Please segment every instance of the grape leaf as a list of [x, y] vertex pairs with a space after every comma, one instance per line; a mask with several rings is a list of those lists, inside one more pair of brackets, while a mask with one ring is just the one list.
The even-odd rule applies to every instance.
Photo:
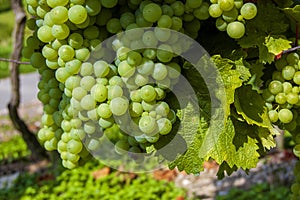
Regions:
[[289, 18], [290, 18], [298, 23], [300, 22], [300, 5], [297, 5], [292, 8], [284, 8], [283, 10]]
[[280, 52], [286, 48], [287, 48], [287, 45], [284, 45], [281, 47], [279, 42], [276, 42], [276, 47], [273, 47], [274, 44], [271, 43], [271, 47], [267, 48], [266, 43], [270, 37], [276, 38], [285, 40], [282, 35], [288, 30], [289, 26], [289, 21], [284, 13], [273, 4], [272, 2], [268, 1], [259, 0], [257, 6], [258, 10], [258, 14], [254, 19], [247, 21], [246, 26], [246, 32], [244, 36], [238, 40], [239, 45], [243, 48], [258, 48], [259, 52], [259, 58], [260, 62], [264, 63], [270, 63], [274, 61], [275, 53], [269, 52], [269, 48], [273, 51]]
[[270, 37], [266, 38], [266, 47], [268, 48], [268, 52], [272, 53], [272, 54], [276, 55], [282, 52], [283, 50], [287, 50], [287, 49], [291, 48], [291, 41], [281, 38], [277, 38]]
[[[198, 119], [193, 116], [194, 110], [194, 106], [190, 103], [189, 103], [186, 108], [183, 109], [178, 112], [178, 116], [180, 121], [186, 125], [183, 126], [187, 128], [183, 129], [176, 134], [181, 134], [183, 138], [188, 140], [192, 139], [192, 141], [188, 148], [184, 154], [178, 156], [175, 161], [174, 161], [169, 164], [169, 169], [173, 169], [177, 166], [180, 171], [184, 170], [188, 173], [198, 173], [203, 170], [203, 164], [204, 160], [199, 158], [198, 156], [198, 152], [202, 144], [203, 138], [203, 133], [205, 133], [207, 129], [207, 125], [204, 119], [202, 122], [199, 126], [195, 126], [195, 124], [199, 124], [200, 121], [199, 117], [198, 115]], [[190, 115], [192, 115], [194, 119], [192, 120]], [[195, 120], [198, 120], [199, 122], [195, 122]], [[192, 134], [192, 133], [196, 133], [197, 134]], [[172, 149], [169, 150], [172, 151]]]
[[267, 114], [267, 110], [265, 106], [265, 102], [261, 96], [261, 95], [256, 92], [258, 91], [252, 90], [252, 86], [248, 85], [238, 88], [236, 91], [234, 104], [238, 114], [240, 114], [246, 120], [248, 124], [255, 124], [262, 127], [269, 128], [271, 127], [271, 123], [269, 119]]
[[256, 90], [259, 90], [261, 87], [263, 83], [263, 80], [261, 79], [264, 74], [263, 70], [265, 69], [265, 66], [261, 63], [257, 61], [253, 62], [252, 61], [250, 68], [251, 78], [248, 84], [252, 85], [252, 88]]
[[270, 150], [270, 149], [275, 147], [276, 145], [276, 143], [274, 139], [274, 135], [270, 134], [270, 133], [269, 129], [264, 128], [260, 127], [258, 129], [258, 137], [260, 138], [260, 142], [265, 149]]
[[[207, 159], [210, 158], [214, 159], [217, 163], [221, 164], [225, 161], [231, 167], [235, 166], [239, 168], [249, 169], [255, 167], [258, 161], [260, 155], [257, 151], [259, 148], [256, 143], [258, 143], [256, 139], [249, 136], [249, 134], [253, 134], [256, 130], [256, 126], [251, 126], [244, 123], [238, 122], [235, 118], [230, 117], [227, 122], [226, 129], [221, 133], [220, 137], [214, 147], [211, 151], [207, 153]], [[238, 135], [242, 134], [245, 136], [241, 137]], [[236, 139], [234, 140], [235, 137], [239, 138], [239, 140]]]
[[276, 2], [278, 6], [283, 8], [288, 7], [292, 5], [293, 5], [293, 0], [274, 0], [274, 2]]

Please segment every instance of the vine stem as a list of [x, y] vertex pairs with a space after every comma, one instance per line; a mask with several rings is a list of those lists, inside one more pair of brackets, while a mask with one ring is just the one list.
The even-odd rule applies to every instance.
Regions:
[[29, 65], [32, 63], [28, 62], [24, 62], [16, 60], [4, 58], [0, 58], [0, 61], [13, 63], [20, 64]]

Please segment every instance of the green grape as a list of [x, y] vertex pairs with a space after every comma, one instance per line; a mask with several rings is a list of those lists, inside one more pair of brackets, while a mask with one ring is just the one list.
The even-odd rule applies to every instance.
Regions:
[[120, 116], [125, 114], [128, 109], [129, 105], [129, 101], [125, 98], [121, 97], [117, 97], [111, 100], [109, 105], [112, 113], [117, 116]]
[[282, 84], [283, 88], [283, 92], [287, 94], [288, 93], [292, 92], [292, 88], [293, 88], [292, 84], [289, 82], [283, 82]]
[[275, 66], [278, 71], [282, 71], [283, 68], [289, 64], [287, 63], [286, 59], [282, 58], [280, 59], [275, 61]]
[[135, 23], [135, 15], [130, 12], [127, 12], [123, 13], [120, 17], [120, 22], [123, 29], [126, 29], [128, 25]]
[[99, 78], [103, 78], [103, 77], [107, 76], [110, 70], [108, 63], [107, 63], [104, 61], [100, 60], [100, 61], [95, 62], [93, 66], [94, 68], [94, 72], [95, 76]]
[[46, 62], [47, 67], [51, 69], [55, 69], [59, 68], [58, 62], [54, 60], [55, 61], [51, 61], [47, 59]]
[[71, 22], [77, 25], [85, 22], [87, 18], [88, 18], [86, 9], [83, 6], [79, 5], [75, 5], [71, 7], [68, 11], [68, 17]]
[[227, 25], [227, 23], [223, 18], [219, 17], [218, 19], [217, 17], [216, 24], [216, 28], [220, 31], [226, 31], [228, 23]]
[[124, 85], [123, 81], [122, 80], [119, 76], [114, 76], [110, 78], [109, 81], [109, 85], [113, 86], [117, 85], [121, 87], [125, 86]]
[[126, 58], [127, 60], [128, 52], [132, 51], [128, 48], [126, 47], [120, 47], [117, 51], [117, 57], [120, 61], [124, 61]]
[[274, 73], [273, 71], [272, 78], [273, 80], [277, 80], [281, 82], [285, 82], [285, 80], [282, 75], [282, 72], [280, 71], [275, 71]]
[[172, 79], [174, 79], [178, 78], [181, 74], [181, 68], [177, 63], [173, 62], [172, 63], [168, 63], [167, 67], [168, 66], [167, 70], [168, 68], [168, 77]]
[[90, 91], [93, 86], [95, 85], [96, 81], [94, 77], [92, 76], [85, 76], [83, 77], [82, 77], [80, 82], [80, 86], [87, 91]]
[[75, 54], [75, 52], [73, 48], [71, 46], [67, 45], [62, 45], [58, 50], [58, 54], [60, 58], [64, 61], [69, 61], [73, 59]]
[[70, 74], [69, 74], [65, 68], [58, 68], [55, 73], [55, 76], [58, 81], [62, 83], [63, 83], [72, 75]]
[[275, 97], [275, 102], [279, 104], [285, 104], [287, 101], [287, 95], [286, 97], [285, 93], [278, 93]]
[[276, 80], [274, 80], [269, 84], [268, 88], [271, 93], [275, 95], [283, 91], [283, 87], [281, 82]]
[[46, 5], [42, 6], [38, 6], [36, 9], [36, 13], [38, 17], [43, 18], [44, 18], [45, 14], [49, 12], [50, 11], [50, 7], [49, 7]]
[[66, 7], [60, 6], [58, 6], [54, 8], [50, 11], [50, 16], [49, 14], [50, 19], [48, 19], [54, 22], [52, 23], [57, 25], [65, 23], [68, 19], [68, 9]]
[[185, 8], [184, 4], [180, 1], [176, 1], [174, 2], [170, 5], [174, 12], [174, 15], [177, 16], [182, 16], [184, 13]]
[[150, 136], [146, 135], [145, 138], [148, 142], [152, 143], [156, 143], [159, 139], [160, 135], [159, 137], [159, 134], [154, 134], [156, 135], [152, 135]]
[[298, 53], [297, 53], [293, 52], [295, 53], [290, 53], [286, 56], [286, 60], [288, 64], [293, 66], [294, 65], [298, 65], [299, 60], [299, 56]]
[[156, 106], [155, 110], [158, 116], [159, 115], [165, 117], [167, 116], [170, 110], [169, 105], [165, 102], [161, 102]]
[[70, 74], [72, 75], [74, 74], [78, 74], [78, 73], [80, 70], [81, 65], [81, 61], [77, 60], [78, 59], [73, 59], [73, 60], [66, 62], [65, 67], [66, 71]]
[[112, 116], [112, 112], [111, 111], [108, 104], [106, 103], [102, 103], [98, 106], [97, 111], [98, 115], [102, 118], [110, 118]]
[[140, 74], [136, 74], [134, 80], [135, 80], [135, 84], [140, 87], [146, 85], [149, 81], [149, 77], [145, 75]]
[[240, 9], [243, 5], [244, 4], [243, 0], [234, 0], [235, 7], [238, 9]]
[[186, 5], [190, 8], [194, 9], [200, 7], [202, 3], [202, 0], [187, 0], [186, 3]]
[[218, 18], [219, 17], [223, 14], [223, 10], [220, 8], [219, 4], [211, 4], [209, 7], [209, 15], [214, 18]]
[[127, 61], [124, 61], [120, 62], [120, 63], [118, 67], [118, 72], [120, 75], [120, 76], [128, 78], [132, 76], [135, 72], [135, 67], [134, 67], [130, 65], [129, 65]]
[[199, 19], [200, 20], [204, 20], [208, 19], [210, 15], [209, 14], [209, 4], [205, 2], [203, 2], [201, 6], [198, 8], [194, 9], [193, 13], [195, 17]]
[[170, 133], [170, 132], [172, 129], [172, 124], [170, 120], [166, 118], [160, 118], [162, 119], [158, 119], [157, 122], [158, 127], [159, 131], [160, 134], [162, 135], [166, 135], [166, 134]]
[[160, 63], [156, 63], [154, 66], [153, 72], [152, 73], [152, 77], [156, 80], [162, 80], [168, 75], [168, 71], [166, 66], [164, 64]]
[[58, 52], [52, 48], [50, 44], [48, 44], [44, 46], [42, 50], [42, 54], [46, 59], [53, 60], [57, 59], [58, 55]]
[[90, 26], [86, 28], [83, 32], [84, 38], [91, 40], [96, 39], [97, 39], [100, 33], [99, 30], [99, 28], [95, 26]]
[[101, 9], [101, 5], [99, 1], [90, 0], [86, 0], [85, 3], [85, 7], [89, 16], [96, 16], [99, 12], [100, 14]]
[[119, 19], [115, 18], [110, 18], [112, 19], [109, 19], [106, 25], [106, 28], [109, 33], [115, 34], [121, 31], [122, 29], [122, 27]]
[[55, 39], [52, 43], [52, 48], [56, 50], [57, 50], [62, 46], [67, 44], [66, 40], [61, 40]]
[[142, 115], [147, 113], [148, 112], [149, 112], [155, 109], [156, 104], [155, 100], [154, 100], [150, 102], [148, 102], [144, 100], [143, 99], [141, 103], [144, 110], [145, 111], [147, 111], [142, 114]]
[[235, 0], [218, 0], [218, 3], [220, 7], [223, 11], [228, 11], [230, 10], [235, 6], [234, 1]]
[[72, 48], [77, 49], [81, 48], [81, 47], [83, 44], [83, 38], [81, 34], [77, 33], [73, 33], [69, 35], [68, 39], [68, 43]]
[[289, 93], [286, 95], [287, 101], [287, 103], [292, 104], [297, 104], [299, 100], [298, 94], [292, 93], [293, 92]]
[[172, 7], [166, 4], [164, 4], [161, 6], [162, 12], [163, 15], [167, 15], [171, 17], [174, 15], [174, 12], [172, 8], [170, 8]]
[[298, 71], [296, 72], [295, 73], [293, 78], [293, 82], [298, 85], [300, 85], [300, 71]]
[[227, 26], [226, 30], [228, 35], [232, 38], [234, 39], [238, 39], [244, 36], [245, 32], [245, 27], [243, 23], [236, 21], [232, 22], [230, 22]]
[[60, 25], [53, 25], [52, 28], [52, 35], [56, 38], [60, 40], [66, 39], [69, 35], [70, 31], [68, 26], [66, 24], [62, 24]]
[[130, 93], [130, 99], [134, 102], [141, 102], [142, 100], [140, 90], [132, 90]]
[[171, 29], [176, 30], [174, 31], [179, 31], [182, 27], [183, 26], [183, 22], [182, 22], [181, 18], [177, 17], [178, 16], [173, 16], [172, 19], [172, 25]]
[[89, 94], [85, 96], [81, 99], [80, 103], [81, 107], [85, 110], [91, 110], [95, 108], [96, 106], [96, 102], [92, 96], [92, 95]]
[[102, 128], [106, 129], [113, 126], [115, 122], [114, 123], [114, 118], [112, 117], [108, 118], [100, 118], [99, 123], [99, 124]]
[[97, 15], [96, 20], [96, 24], [100, 26], [102, 26], [106, 25], [109, 20], [110, 19], [112, 18], [112, 14], [111, 10], [106, 8], [102, 8], [99, 14]]
[[157, 124], [155, 119], [149, 116], [142, 116], [139, 121], [139, 127], [141, 131], [148, 135], [153, 134], [153, 133], [156, 129], [157, 128]]
[[118, 97], [122, 97], [123, 95], [123, 89], [118, 85], [114, 85], [116, 86], [109, 86], [108, 89], [108, 93], [107, 97], [109, 101], [110, 100]]
[[140, 65], [141, 61], [142, 63], [142, 58], [141, 54], [135, 51], [130, 51], [129, 53], [128, 51], [127, 62], [128, 64], [132, 66], [136, 66]]
[[84, 132], [91, 135], [92, 134], [94, 134], [96, 130], [96, 124], [92, 121], [88, 121], [84, 123], [83, 128]]
[[157, 23], [158, 27], [163, 28], [171, 28], [172, 26], [172, 18], [170, 16], [166, 15], [162, 15], [159, 19]]
[[151, 22], [147, 21], [144, 17], [142, 13], [139, 13], [137, 10], [136, 15], [136, 21], [135, 19], [136, 24], [140, 27], [150, 27], [154, 24]]
[[147, 102], [150, 102], [156, 99], [156, 92], [153, 86], [150, 85], [147, 85], [143, 86], [140, 90], [140, 94], [142, 99]]
[[52, 28], [46, 25], [42, 26], [38, 29], [37, 35], [39, 39], [40, 40], [45, 43], [46, 43], [50, 42], [54, 40], [54, 36], [52, 34]]
[[298, 86], [294, 86], [292, 89], [292, 93], [294, 93], [299, 94], [300, 92], [300, 88]]
[[278, 114], [279, 119], [281, 122], [286, 124], [291, 122], [293, 119], [293, 113], [288, 109], [284, 108], [280, 110]]
[[46, 1], [48, 5], [52, 8], [54, 8], [58, 6], [66, 6], [68, 4], [69, 0], [48, 0]]
[[157, 39], [162, 42], [166, 42], [170, 37], [171, 36], [171, 32], [170, 29], [164, 29], [156, 27], [154, 29], [154, 33]]
[[153, 31], [146, 31], [143, 35], [142, 39], [144, 44], [149, 47], [156, 47], [158, 43], [158, 40], [155, 35]]
[[150, 59], [148, 60], [154, 60], [156, 57], [156, 50], [154, 49], [145, 49], [143, 53], [144, 59], [146, 60]]
[[96, 102], [104, 102], [108, 97], [108, 89], [103, 85], [98, 83], [98, 84], [93, 85], [91, 89], [91, 95]]
[[119, 141], [115, 143], [115, 150], [118, 154], [122, 155], [128, 152], [128, 151], [130, 147], [127, 141], [125, 140], [119, 140]]
[[165, 44], [161, 44], [158, 48], [157, 51], [157, 55], [156, 55], [159, 61], [166, 63], [171, 61], [172, 60], [174, 56], [172, 47], [169, 45]]
[[296, 71], [294, 67], [290, 66], [285, 66], [282, 70], [282, 77], [286, 80], [292, 80]]
[[132, 102], [129, 107], [129, 110], [131, 117], [137, 117], [141, 116], [141, 115], [143, 112], [143, 108], [141, 104], [137, 102]]
[[148, 3], [150, 4], [145, 5], [142, 11], [143, 17], [148, 21], [153, 23], [157, 21], [158, 21], [162, 14], [162, 10], [160, 6], [158, 4], [152, 3]]
[[83, 146], [81, 142], [73, 139], [71, 139], [67, 144], [67, 151], [71, 153], [76, 154], [80, 153], [81, 149], [82, 151]]
[[236, 20], [238, 16], [238, 14], [239, 14], [237, 9], [235, 8], [234, 8], [229, 11], [224, 11], [222, 15], [222, 18], [227, 22], [232, 22]]
[[241, 16], [242, 14], [243, 18], [248, 20], [252, 19], [256, 16], [257, 12], [257, 9], [255, 4], [251, 3], [245, 3], [241, 8], [240, 13], [241, 11]]
[[100, 0], [102, 6], [106, 8], [112, 8], [116, 6], [118, 2], [118, 0]]
[[80, 70], [80, 74], [83, 76], [89, 76], [93, 74], [93, 65], [91, 63], [87, 62], [84, 63], [83, 62]]

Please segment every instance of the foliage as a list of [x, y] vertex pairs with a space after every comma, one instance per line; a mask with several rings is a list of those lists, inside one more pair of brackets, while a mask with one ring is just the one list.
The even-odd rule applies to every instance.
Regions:
[[112, 199], [119, 200], [117, 199], [140, 200], [161, 199], [165, 200], [174, 199], [178, 197], [185, 197], [185, 192], [181, 189], [175, 187], [173, 183], [153, 179], [150, 175], [142, 174], [131, 177], [130, 174], [124, 173], [120, 173], [116, 171], [112, 172], [106, 176], [96, 179], [92, 176], [92, 171], [99, 170], [104, 167], [97, 162], [89, 162], [83, 166], [73, 170], [65, 170], [58, 176], [54, 180], [52, 175], [49, 176], [40, 177], [36, 175], [24, 174], [17, 178], [17, 179], [11, 188], [1, 189], [0, 192], [0, 200], [9, 200], [26, 200], [33, 199], [38, 200], [47, 199], [51, 200], [58, 199], [56, 200], [70, 199], [74, 200], [87, 199], [91, 200], [95, 199], [107, 200]]
[[19, 136], [15, 136], [8, 141], [4, 142], [0, 142], [0, 163], [5, 162], [10, 162], [21, 159], [22, 158], [27, 157], [30, 153], [25, 142], [24, 141], [21, 136], [17, 135]]
[[271, 186], [265, 183], [266, 184], [258, 184], [253, 186], [248, 190], [246, 190], [234, 188], [229, 191], [229, 193], [223, 196], [217, 196], [216, 200], [233, 200], [231, 199], [238, 200], [247, 200], [251, 199], [260, 200], [277, 200], [288, 199], [289, 193], [289, 188], [282, 186]]

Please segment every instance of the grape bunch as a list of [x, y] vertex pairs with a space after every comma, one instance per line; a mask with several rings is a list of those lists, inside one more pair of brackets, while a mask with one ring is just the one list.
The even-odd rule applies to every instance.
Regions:
[[232, 38], [237, 39], [242, 38], [245, 33], [245, 20], [250, 20], [254, 18], [256, 16], [257, 12], [257, 8], [255, 4], [253, 3], [243, 3], [243, 0], [210, 0], [211, 4], [212, 3], [209, 7], [209, 15], [214, 18], [218, 18], [216, 20], [216, 26], [218, 30], [222, 31], [226, 31], [228, 35]]
[[[132, 153], [145, 153], [147, 148], [154, 144], [163, 136], [171, 133], [176, 117], [174, 110], [169, 106], [167, 97], [172, 88], [180, 79], [183, 62], [179, 62], [179, 57], [190, 49], [191, 43], [177, 35], [181, 33], [195, 39], [197, 38], [202, 22], [210, 17], [208, 2], [196, 0], [188, 0], [182, 1], [172, 0], [38, 0], [26, 0], [28, 11], [33, 17], [27, 21], [27, 25], [33, 34], [26, 40], [26, 45], [23, 49], [23, 55], [28, 58], [41, 75], [41, 79], [38, 85], [39, 89], [38, 98], [43, 104], [42, 126], [38, 134], [38, 138], [48, 151], [58, 150], [63, 161], [63, 166], [72, 169], [91, 157], [90, 153], [99, 150], [103, 144], [103, 138], [109, 138], [117, 153], [123, 155], [128, 154], [138, 161], [143, 160]], [[245, 20], [250, 17], [243, 11]]]
[[284, 56], [280, 59], [275, 62], [276, 69], [272, 75], [272, 79], [267, 85], [267, 89], [264, 90], [262, 95], [266, 102], [268, 110], [268, 115], [271, 122], [277, 124], [281, 127], [289, 131], [294, 131], [300, 122], [298, 118], [298, 114], [300, 103], [299, 95], [300, 89], [299, 90], [300, 80], [300, 73], [298, 64], [299, 62], [299, 54], [295, 52]]
[[[285, 54], [278, 60], [275, 61], [275, 65], [276, 69], [272, 75], [272, 80], [267, 84], [268, 88], [264, 90], [262, 95], [266, 103], [268, 110], [268, 115], [271, 122], [277, 125], [281, 129], [289, 131], [292, 135], [295, 145], [293, 151], [296, 156], [300, 158], [300, 117], [298, 116], [300, 111], [300, 67], [299, 52], [292, 52], [287, 55]], [[298, 199], [300, 195], [299, 191], [300, 183], [299, 166], [300, 166], [298, 161], [295, 167], [294, 173], [296, 177], [296, 183], [294, 183], [291, 189], [293, 193], [293, 199]]]

